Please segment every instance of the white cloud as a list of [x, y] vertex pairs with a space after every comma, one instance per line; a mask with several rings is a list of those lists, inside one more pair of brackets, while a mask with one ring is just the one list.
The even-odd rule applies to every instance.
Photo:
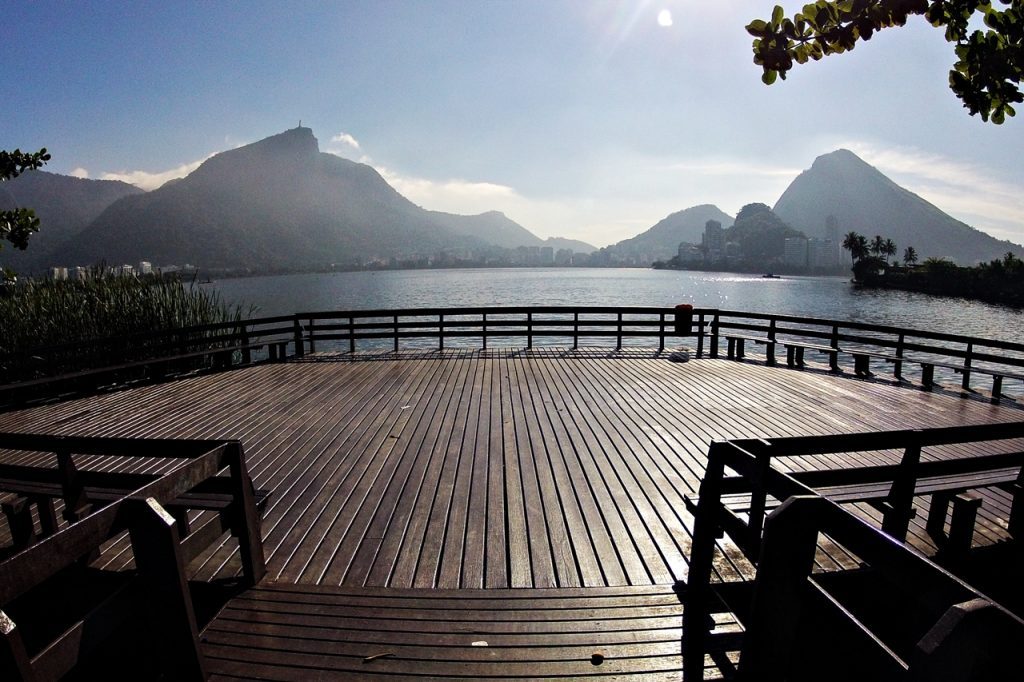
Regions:
[[119, 180], [136, 186], [143, 190], [150, 191], [158, 188], [170, 180], [184, 177], [195, 170], [213, 154], [199, 160], [164, 171], [152, 173], [147, 171], [137, 170], [114, 172], [105, 172], [100, 177], [105, 180]]
[[[341, 132], [331, 137], [325, 151], [329, 153], [345, 158], [351, 158], [353, 152], [361, 152], [361, 146], [357, 139], [349, 133]], [[358, 160], [363, 163], [367, 163], [368, 157], [364, 156]]]
[[658, 13], [657, 20], [658, 25], [662, 27], [671, 27], [673, 24], [672, 14], [670, 10], [664, 9]]
[[350, 134], [342, 132], [333, 136], [330, 141], [332, 143], [339, 143], [353, 148], [359, 151], [360, 147], [359, 142]]
[[1018, 243], [1024, 242], [1024, 205], [1018, 188], [998, 178], [990, 171], [976, 164], [968, 163], [909, 147], [884, 147], [864, 142], [849, 142], [843, 145], [901, 185], [958, 219], [1001, 239], [1008, 239]]
[[82, 179], [89, 179], [89, 171], [83, 167], [75, 167], [69, 174], [70, 176]]
[[520, 202], [524, 200], [512, 187], [490, 182], [478, 182], [456, 179], [438, 181], [422, 178], [405, 176], [378, 165], [377, 170], [391, 186], [411, 201], [431, 210], [471, 214], [495, 209], [494, 201], [511, 202]]

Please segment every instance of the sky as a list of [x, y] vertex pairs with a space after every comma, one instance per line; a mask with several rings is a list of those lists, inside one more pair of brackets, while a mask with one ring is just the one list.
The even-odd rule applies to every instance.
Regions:
[[[970, 116], [947, 87], [954, 48], [919, 16], [901, 28], [884, 30], [852, 52], [796, 67], [786, 81], [765, 87], [752, 60], [746, 23], [770, 16], [774, 0], [379, 0], [336, 2], [59, 2], [7, 0], [0, 34], [0, 91], [6, 104], [0, 119], [0, 149], [47, 147], [53, 156], [48, 171], [98, 179], [121, 179], [149, 190], [193, 170], [208, 156], [302, 125], [313, 129], [322, 150], [372, 165], [401, 193], [424, 208], [468, 214], [499, 210], [542, 237], [565, 236], [603, 246], [640, 233], [670, 213], [708, 202], [731, 214], [752, 201], [774, 205], [789, 183], [819, 155], [844, 147], [949, 214], [999, 238], [1024, 244], [1024, 112], [999, 127]], [[802, 3], [786, 2], [787, 12], [798, 11]]]

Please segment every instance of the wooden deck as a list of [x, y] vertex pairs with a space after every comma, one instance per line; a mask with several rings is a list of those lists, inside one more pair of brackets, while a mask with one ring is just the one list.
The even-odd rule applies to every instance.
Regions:
[[[686, 579], [692, 520], [681, 499], [698, 488], [709, 440], [730, 438], [771, 437], [1016, 421], [1023, 415], [1013, 401], [1001, 405], [876, 381], [720, 359], [673, 362], [651, 350], [557, 350], [393, 352], [262, 365], [0, 414], [0, 431], [106, 436], [230, 438], [242, 440], [256, 485], [273, 492], [262, 526], [269, 574], [265, 585], [233, 601], [204, 634], [204, 645], [216, 674], [287, 679], [307, 675], [369, 677], [370, 673], [481, 677], [640, 673], [678, 678], [680, 604], [671, 586]], [[239, 572], [236, 548], [226, 542], [190, 566], [197, 581], [233, 577]], [[1003, 540], [1009, 500], [990, 493], [981, 511], [975, 543]], [[725, 544], [715, 567], [720, 580], [743, 579], [747, 567]], [[116, 568], [131, 564], [127, 544], [114, 542], [100, 557], [101, 565]], [[821, 570], [849, 565], [851, 559], [835, 547], [823, 546], [817, 559]], [[909, 540], [925, 552], [934, 551], [921, 513]], [[467, 621], [474, 641], [496, 643], [468, 653], [459, 630]], [[589, 656], [600, 647], [619, 662], [593, 665]], [[652, 619], [647, 625], [619, 619]]]

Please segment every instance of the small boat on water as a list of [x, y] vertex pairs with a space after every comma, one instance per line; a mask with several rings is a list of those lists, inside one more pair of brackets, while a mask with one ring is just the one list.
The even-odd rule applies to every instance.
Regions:
[[774, 273], [767, 273], [763, 275], [762, 274], [762, 278], [767, 279], [781, 279], [781, 276], [773, 274]]

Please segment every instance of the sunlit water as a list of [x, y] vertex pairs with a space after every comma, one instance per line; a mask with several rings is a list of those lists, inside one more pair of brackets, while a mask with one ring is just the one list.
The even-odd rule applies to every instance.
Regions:
[[953, 298], [937, 297], [908, 292], [854, 289], [846, 278], [800, 277], [769, 279], [748, 275], [632, 269], [579, 269], [538, 268], [387, 271], [290, 275], [229, 279], [206, 285], [219, 291], [225, 301], [256, 307], [258, 317], [309, 311], [430, 307], [560, 305], [585, 306], [670, 306], [690, 302], [693, 306], [862, 322], [1020, 342], [1024, 333], [1024, 310]]

